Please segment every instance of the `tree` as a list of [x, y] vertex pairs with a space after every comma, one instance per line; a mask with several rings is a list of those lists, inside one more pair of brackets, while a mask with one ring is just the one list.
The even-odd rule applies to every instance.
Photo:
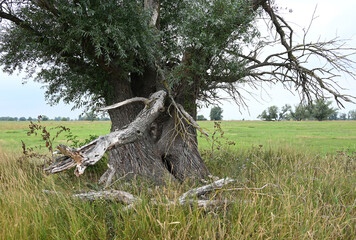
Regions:
[[[329, 115], [328, 120], [337, 120], [340, 118], [338, 117], [339, 113], [337, 112], [332, 113], [334, 114]], [[341, 113], [340, 116], [341, 117], [342, 117]]]
[[278, 120], [278, 107], [276, 106], [272, 106], [268, 107], [268, 109], [263, 111], [263, 112], [257, 117], [266, 121], [269, 121]]
[[297, 121], [300, 121], [306, 119], [310, 116], [310, 114], [308, 110], [308, 107], [301, 103], [299, 105], [295, 106], [295, 110], [293, 112], [291, 109], [290, 113], [292, 118], [293, 119]]
[[43, 115], [38, 118], [41, 119], [43, 121], [49, 121], [50, 120], [49, 117], [45, 116], [47, 115]]
[[25, 117], [21, 117], [20, 116], [19, 121], [26, 121], [26, 118]]
[[282, 108], [279, 114], [279, 119], [277, 120], [290, 120], [291, 118], [290, 111], [291, 113], [291, 105], [287, 104], [285, 104]]
[[356, 120], [356, 110], [350, 110], [348, 113], [348, 119], [351, 120]]
[[87, 121], [95, 121], [100, 119], [98, 118], [96, 113], [93, 111], [89, 111], [91, 112], [86, 112], [83, 118], [82, 119], [82, 120]]
[[[122, 131], [131, 123], [147, 124], [140, 134], [133, 132], [132, 142], [125, 142], [125, 146], [114, 145], [109, 148], [109, 167], [100, 182], [110, 184], [116, 177], [138, 175], [160, 181], [167, 177], [183, 181], [186, 177], [205, 178], [209, 173], [199, 154], [197, 146], [196, 129], [200, 129], [195, 123], [198, 102], [219, 100], [218, 89], [228, 92], [237, 103], [245, 103], [241, 89], [248, 84], [255, 87], [264, 82], [280, 82], [290, 89], [297, 89], [303, 98], [310, 100], [328, 93], [334, 96], [338, 102], [350, 100], [335, 89], [334, 78], [338, 75], [328, 67], [354, 76], [348, 57], [355, 49], [347, 49], [337, 38], [324, 42], [308, 42], [305, 35], [301, 44], [294, 41], [294, 32], [269, 0], [256, 0], [180, 1], [166, 0], [78, 1], [57, 0], [15, 1], [5, 0], [0, 3], [1, 32], [0, 41], [0, 63], [8, 73], [22, 69], [47, 87], [46, 95], [50, 103], [54, 104], [62, 100], [66, 103], [73, 102], [79, 107], [86, 106], [97, 108], [123, 102], [116, 107], [106, 108], [112, 121], [112, 134]], [[77, 149], [72, 160], [77, 172], [82, 173], [87, 166], [95, 163]], [[263, 17], [270, 20], [271, 39], [262, 38], [257, 28], [256, 19]], [[157, 106], [161, 100], [149, 98], [154, 95], [164, 97], [164, 106], [157, 112], [150, 111], [149, 107]], [[318, 57], [323, 66], [309, 67], [306, 60]], [[268, 56], [259, 54], [266, 48], [278, 44], [283, 48], [273, 47], [275, 51]], [[140, 122], [142, 114], [152, 114], [157, 117], [150, 122]]]
[[222, 117], [223, 109], [218, 106], [214, 107], [213, 107], [210, 112], [210, 120], [213, 121], [218, 121], [222, 120], [223, 116]]
[[197, 118], [198, 121], [206, 121], [207, 119], [203, 116], [205, 115], [198, 115]]
[[322, 121], [328, 119], [331, 115], [336, 113], [336, 109], [335, 109], [329, 106], [333, 103], [331, 101], [327, 101], [324, 99], [316, 99], [310, 106], [310, 110], [312, 118], [313, 117], [319, 121]]
[[342, 120], [347, 120], [347, 114], [345, 113], [340, 113], [339, 115], [339, 119]]

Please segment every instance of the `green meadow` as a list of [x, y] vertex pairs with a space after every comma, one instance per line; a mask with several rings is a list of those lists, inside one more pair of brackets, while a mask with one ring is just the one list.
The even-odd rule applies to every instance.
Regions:
[[[356, 152], [356, 121], [325, 121], [321, 122], [313, 121], [303, 121], [299, 122], [291, 121], [274, 122], [254, 121], [221, 121], [221, 132], [214, 128], [214, 122], [208, 121], [198, 122], [202, 128], [209, 133], [210, 136], [214, 135], [215, 143], [220, 142], [224, 147], [228, 147], [228, 142], [234, 142], [235, 146], [230, 144], [230, 148], [237, 150], [244, 150], [261, 145], [268, 148], [280, 148], [281, 146], [304, 151], [309, 151], [320, 154], [335, 154], [337, 151]], [[0, 147], [8, 151], [16, 152], [21, 150], [21, 140], [23, 140], [28, 147], [33, 147], [43, 145], [43, 142], [40, 136], [27, 136], [29, 122], [0, 122]], [[69, 127], [73, 135], [77, 136], [79, 140], [87, 139], [90, 135], [97, 136], [104, 135], [110, 132], [110, 122], [71, 121], [65, 122], [51, 122], [40, 122], [55, 136], [59, 129], [55, 128], [57, 126], [64, 126]], [[211, 149], [215, 145], [213, 139], [208, 140], [199, 134], [199, 148], [203, 150]], [[68, 132], [63, 132], [55, 140], [54, 145], [61, 143], [66, 145], [68, 138]], [[223, 137], [220, 135], [223, 131]]]
[[[228, 176], [238, 181], [206, 195], [206, 199], [221, 200], [222, 204], [208, 208], [200, 208], [196, 205], [158, 204], [157, 202], [178, 201], [179, 196], [190, 189], [203, 184], [195, 182], [172, 182], [162, 186], [155, 186], [138, 178], [129, 184], [119, 180], [109, 188], [126, 191], [140, 197], [143, 201], [127, 212], [122, 204], [100, 200], [92, 202], [72, 198], [71, 194], [103, 189], [97, 182], [99, 177], [106, 170], [106, 162], [102, 161], [91, 167], [80, 178], [74, 177], [72, 170], [54, 175], [46, 175], [42, 169], [41, 159], [21, 159], [21, 139], [25, 142], [27, 147], [35, 147], [42, 143], [40, 136], [27, 136], [29, 122], [0, 122], [0, 239], [212, 239], [355, 239], [356, 233], [356, 121], [324, 122], [276, 122], [224, 121], [214, 128], [214, 123], [209, 121], [199, 123], [210, 135], [209, 142], [203, 137], [198, 138], [201, 153], [212, 175], [222, 178]], [[58, 125], [66, 125], [80, 142], [92, 135], [102, 135], [108, 133], [110, 128], [110, 122], [43, 122], [48, 130]], [[66, 133], [61, 133], [53, 144], [68, 143]], [[51, 129], [51, 136], [55, 135], [58, 129]], [[51, 190], [54, 194], [47, 194], [44, 190]]]
[[[260, 145], [264, 147], [277, 149], [281, 147], [286, 147], [298, 150], [309, 151], [318, 154], [334, 154], [338, 151], [356, 152], [356, 121], [302, 121], [298, 122], [294, 121], [269, 122], [261, 121], [221, 121], [221, 127], [227, 140], [235, 142], [235, 148], [240, 149], [246, 149]], [[207, 130], [210, 135], [216, 131], [213, 122], [208, 121], [206, 122], [199, 122], [200, 126]], [[209, 147], [209, 141], [204, 141], [202, 137], [200, 143], [200, 147], [204, 149]], [[215, 136], [220, 137], [219, 132], [216, 132]], [[221, 140], [222, 144], [227, 141]]]

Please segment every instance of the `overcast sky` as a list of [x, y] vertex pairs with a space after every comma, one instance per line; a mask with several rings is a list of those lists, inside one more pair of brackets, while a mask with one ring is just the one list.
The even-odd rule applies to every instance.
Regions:
[[[336, 35], [343, 39], [350, 39], [348, 45], [351, 47], [356, 47], [356, 28], [354, 25], [356, 21], [356, 15], [354, 11], [356, 8], [356, 0], [341, 0], [337, 1], [329, 0], [276, 0], [277, 5], [288, 9], [283, 15], [297, 31], [308, 27], [315, 8], [317, 5], [316, 14], [317, 18], [313, 22], [309, 40], [317, 40], [320, 36], [321, 40], [334, 38]], [[41, 89], [41, 85], [30, 80], [28, 80], [26, 84], [22, 84], [22, 75], [10, 75], [0, 72], [0, 116], [25, 117], [36, 117], [39, 115], [46, 115], [52, 118], [57, 116], [77, 118], [81, 110], [72, 111], [70, 105], [61, 104], [54, 106], [47, 106], [44, 95], [44, 89]], [[256, 101], [250, 98], [247, 102], [249, 107], [248, 110], [240, 109], [234, 104], [226, 102], [222, 106], [224, 111], [223, 114], [225, 120], [257, 119], [258, 115], [269, 106], [274, 105], [280, 107], [287, 103], [293, 105], [299, 104], [299, 98], [291, 93], [277, 86], [267, 89], [268, 94], [262, 92], [260, 101]], [[346, 77], [343, 77], [338, 80], [342, 87], [350, 89], [346, 92], [356, 96], [356, 81]], [[355, 104], [345, 103], [346, 108], [339, 111], [346, 112], [356, 108]], [[210, 107], [199, 110], [199, 113], [209, 117]], [[289, 9], [293, 11], [290, 14]]]

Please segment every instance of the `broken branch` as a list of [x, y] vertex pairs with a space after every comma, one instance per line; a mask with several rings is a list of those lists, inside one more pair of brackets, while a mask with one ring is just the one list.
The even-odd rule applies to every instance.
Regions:
[[[112, 132], [93, 141], [88, 144], [76, 149], [71, 148], [64, 145], [60, 145], [57, 147], [60, 152], [67, 157], [58, 158], [56, 162], [44, 170], [50, 173], [55, 173], [63, 171], [75, 166], [76, 166], [75, 175], [78, 176], [82, 174], [89, 165], [93, 165], [101, 159], [106, 152], [115, 146], [120, 146], [137, 141], [138, 139], [142, 137], [144, 133], [149, 127], [152, 122], [157, 118], [164, 107], [164, 101], [167, 93], [162, 90], [155, 93], [150, 97], [149, 102], [152, 106], [148, 108], [144, 108], [136, 118], [135, 120], [125, 127], [119, 130]], [[127, 100], [126, 103], [131, 102]]]
[[149, 99], [141, 97], [133, 97], [135, 98], [128, 99], [124, 101], [102, 108], [98, 109], [102, 111], [107, 110], [109, 110], [121, 107], [125, 105], [130, 104], [134, 102], [141, 102], [145, 103], [146, 106], [149, 101]]

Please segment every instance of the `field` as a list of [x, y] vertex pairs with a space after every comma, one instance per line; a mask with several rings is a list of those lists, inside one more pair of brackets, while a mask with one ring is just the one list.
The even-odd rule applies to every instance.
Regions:
[[[41, 143], [40, 137], [27, 136], [29, 122], [0, 122], [0, 239], [355, 239], [356, 233], [356, 121], [329, 122], [223, 122], [214, 129], [214, 122], [199, 122], [211, 134], [209, 142], [199, 136], [200, 151], [212, 175], [223, 177], [228, 176], [239, 180], [207, 196], [207, 199], [226, 201], [225, 203], [209, 208], [199, 208], [195, 205], [156, 205], [152, 198], [162, 202], [169, 200], [177, 201], [178, 196], [199, 183], [169, 183], [165, 186], [158, 187], [139, 180], [130, 184], [118, 181], [112, 188], [129, 192], [143, 199], [142, 203], [127, 212], [122, 204], [102, 201], [89, 202], [72, 198], [70, 194], [93, 190], [98, 190], [102, 187], [96, 184], [98, 177], [106, 168], [105, 161], [91, 168], [80, 178], [73, 177], [72, 171], [55, 175], [48, 176], [43, 173], [40, 160], [18, 160], [21, 155], [21, 139], [25, 142], [27, 147], [35, 147]], [[47, 129], [59, 125], [64, 125], [70, 128], [73, 135], [78, 135], [76, 139], [82, 141], [92, 135], [102, 135], [109, 132], [110, 126], [109, 122], [46, 122]], [[66, 133], [62, 133], [53, 144], [68, 143]], [[55, 194], [44, 193], [43, 189], [54, 191]], [[58, 129], [53, 129], [51, 134], [53, 137]]]
[[[307, 151], [320, 154], [334, 154], [338, 151], [345, 151], [351, 153], [356, 152], [356, 121], [332, 121], [316, 122], [312, 121], [302, 122], [274, 122], [252, 121], [225, 121], [221, 122], [221, 128], [224, 133], [224, 138], [221, 137], [221, 131], [217, 131], [214, 127], [214, 123], [209, 121], [203, 121], [198, 124], [211, 135], [216, 131], [214, 137], [224, 145], [229, 141], [236, 143], [231, 148], [238, 150], [244, 150], [261, 145], [268, 148], [272, 148], [276, 149], [282, 146], [298, 150]], [[21, 150], [21, 139], [25, 142], [28, 147], [34, 147], [44, 144], [40, 137], [27, 136], [29, 122], [0, 122], [0, 148], [7, 151], [18, 152]], [[110, 132], [110, 122], [88, 122], [84, 121], [76, 122], [70, 121], [68, 122], [42, 122], [52, 133], [52, 137], [59, 129], [51, 129], [57, 126], [65, 126], [69, 128], [74, 135], [78, 136], [78, 140], [83, 140], [89, 138], [89, 135], [104, 135]], [[203, 136], [198, 137], [200, 150], [212, 149], [212, 140], [207, 141]], [[60, 143], [64, 144], [68, 144], [66, 135], [69, 134], [64, 132], [54, 141], [54, 146]]]

